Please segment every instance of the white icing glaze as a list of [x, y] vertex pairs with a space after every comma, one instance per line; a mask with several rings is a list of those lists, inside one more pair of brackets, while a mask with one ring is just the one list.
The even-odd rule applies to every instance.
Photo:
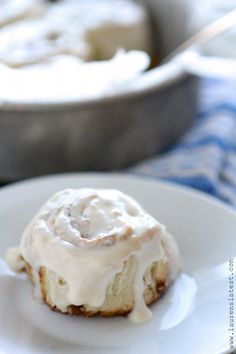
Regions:
[[[20, 248], [23, 257], [37, 273], [40, 267], [44, 266], [66, 281], [69, 290], [61, 297], [56, 286], [52, 291], [52, 296], [59, 298], [61, 309], [65, 311], [70, 304], [79, 306], [85, 304], [94, 307], [100, 307], [105, 300], [107, 288], [117, 274], [122, 271], [124, 263], [129, 257], [134, 256], [137, 261], [137, 269], [134, 283], [135, 299], [134, 307], [129, 317], [133, 322], [142, 323], [151, 318], [151, 312], [146, 305], [143, 297], [144, 285], [143, 277], [145, 272], [154, 261], [163, 260], [170, 263], [168, 284], [175, 278], [179, 270], [179, 256], [177, 247], [172, 237], [166, 233], [165, 227], [144, 211], [137, 202], [119, 191], [111, 190], [79, 189], [81, 190], [65, 190], [56, 194], [45, 204], [26, 229], [22, 237]], [[92, 290], [96, 283], [96, 292]]]
[[[48, 5], [44, 15], [35, 19], [29, 19], [12, 24], [2, 29], [0, 33], [0, 75], [1, 79], [0, 100], [9, 100], [29, 102], [48, 102], [71, 99], [76, 100], [91, 98], [97, 98], [112, 93], [131, 81], [136, 79], [139, 74], [148, 69], [150, 62], [149, 56], [151, 45], [150, 27], [145, 9], [140, 5], [128, 0], [67, 0]], [[28, 2], [34, 0], [20, 0]], [[10, 6], [8, 1], [5, 6]]]
[[23, 270], [25, 266], [25, 263], [21, 255], [20, 247], [11, 247], [11, 248], [7, 250], [5, 257], [7, 263], [12, 270], [16, 272], [19, 272]]
[[69, 0], [49, 5], [44, 16], [37, 19], [21, 21], [2, 30], [0, 34], [0, 61], [5, 64], [14, 67], [19, 67], [42, 62], [52, 56], [62, 54], [73, 55], [84, 60], [109, 59], [121, 48], [128, 50], [134, 49], [139, 50], [150, 51], [150, 35], [146, 12], [142, 7], [127, 0], [112, 1], [106, 0], [93, 0], [79, 1]]
[[0, 61], [8, 66], [18, 68], [42, 62], [53, 56], [61, 54], [72, 54], [80, 58], [85, 60], [89, 58], [91, 49], [88, 43], [85, 42], [83, 33], [79, 25], [72, 28], [69, 27], [69, 18], [66, 22], [63, 17], [50, 19], [50, 13], [44, 18], [34, 19], [30, 19], [26, 21], [19, 22], [7, 27], [0, 32]]
[[39, 16], [43, 14], [46, 8], [46, 4], [41, 0], [0, 0], [0, 28], [2, 27], [23, 19], [28, 18]]
[[0, 85], [0, 98], [7, 100], [9, 97], [15, 101], [28, 100], [32, 100], [36, 102], [47, 100], [69, 99], [73, 98], [78, 100], [90, 97], [98, 97], [111, 94], [116, 90], [131, 82], [137, 78], [142, 72], [148, 68], [150, 61], [148, 56], [145, 52], [135, 51], [125, 52], [119, 51], [115, 57], [110, 60], [93, 62], [83, 62], [72, 56], [59, 56], [49, 59], [47, 65], [37, 65], [34, 67], [15, 69], [0, 65], [0, 72], [1, 82], [6, 84]]

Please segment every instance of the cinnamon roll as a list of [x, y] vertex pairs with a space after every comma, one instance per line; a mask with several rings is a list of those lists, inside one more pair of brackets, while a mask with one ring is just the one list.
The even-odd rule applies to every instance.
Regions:
[[[111, 59], [117, 52], [121, 48], [127, 51], [132, 50], [140, 50], [151, 54], [151, 36], [147, 13], [142, 6], [131, 1], [123, 0], [110, 1], [108, 0], [92, 0], [86, 1], [70, 0], [60, 1], [46, 5], [45, 1], [40, 0], [0, 0], [0, 6], [2, 1], [4, 2], [4, 7], [3, 16], [0, 10], [0, 26], [6, 19], [8, 12], [12, 13], [12, 8], [17, 7], [14, 12], [16, 18], [17, 14], [20, 10], [26, 19], [12, 24], [1, 31], [0, 36], [0, 63], [13, 68], [19, 68], [42, 64], [47, 65], [48, 61], [52, 58], [62, 55], [72, 56], [83, 61], [91, 61]], [[45, 9], [36, 18], [32, 18], [34, 12], [40, 13], [38, 8], [41, 6]], [[14, 6], [8, 6], [10, 1]]]
[[126, 315], [134, 322], [141, 323], [150, 319], [152, 315], [148, 306], [159, 298], [178, 275], [180, 268], [180, 257], [176, 243], [166, 229], [151, 216], [132, 198], [116, 190], [81, 189], [77, 190], [68, 189], [55, 194], [41, 209], [24, 231], [18, 251], [14, 249], [9, 250], [6, 256], [9, 264], [16, 270], [25, 270], [34, 286], [36, 295], [54, 310], [64, 313], [88, 316], [99, 315], [103, 316]]

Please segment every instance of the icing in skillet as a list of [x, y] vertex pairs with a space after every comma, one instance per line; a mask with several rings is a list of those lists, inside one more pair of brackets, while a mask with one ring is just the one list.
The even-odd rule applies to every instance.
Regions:
[[[0, 0], [0, 28], [3, 14], [14, 14], [16, 9], [21, 10], [28, 7], [24, 17], [0, 30], [0, 75], [1, 79], [0, 92], [0, 99], [4, 101], [29, 102], [53, 102], [63, 100], [81, 100], [108, 96], [117, 91], [122, 90], [124, 85], [132, 84], [150, 66], [151, 42], [151, 31], [147, 11], [140, 3], [127, 0], [64, 0], [52, 2], [41, 0]], [[36, 9], [42, 6], [42, 12]]]
[[[134, 307], [129, 317], [133, 322], [142, 323], [151, 318], [151, 312], [146, 305], [143, 296], [144, 286], [143, 277], [145, 272], [154, 261], [163, 260], [168, 262], [170, 266], [168, 284], [176, 277], [179, 270], [179, 256], [177, 247], [174, 240], [166, 231], [164, 226], [160, 224], [151, 216], [145, 212], [137, 202], [119, 191], [112, 190], [79, 189], [81, 190], [65, 190], [54, 195], [42, 208], [26, 229], [22, 238], [19, 252], [32, 267], [35, 274], [42, 265], [49, 269], [65, 280], [68, 285], [68, 291], [61, 304], [64, 311], [71, 304], [79, 306], [85, 304], [96, 307], [101, 306], [105, 299], [107, 286], [122, 269], [125, 261], [131, 256], [136, 257], [137, 267], [134, 285], [135, 289], [135, 302]], [[95, 283], [97, 291], [91, 291]], [[12, 258], [8, 254], [8, 259]]]

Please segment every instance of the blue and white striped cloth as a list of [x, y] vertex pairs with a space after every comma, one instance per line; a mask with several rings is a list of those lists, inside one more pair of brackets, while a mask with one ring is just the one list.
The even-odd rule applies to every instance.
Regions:
[[200, 92], [199, 111], [194, 124], [191, 128], [176, 145], [163, 154], [143, 162], [135, 166], [131, 171], [140, 174], [165, 179], [193, 187], [206, 192], [225, 201], [230, 204], [236, 206], [236, 81], [232, 82], [213, 79], [203, 79], [202, 82]]

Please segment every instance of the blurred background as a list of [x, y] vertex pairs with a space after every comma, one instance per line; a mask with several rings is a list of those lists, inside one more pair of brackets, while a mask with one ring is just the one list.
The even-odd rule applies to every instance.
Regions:
[[[31, 177], [54, 173], [89, 171], [126, 171], [169, 180], [203, 190], [232, 204], [236, 203], [236, 101], [235, 91], [236, 67], [236, 29], [235, 0], [144, 0], [140, 1], [124, 0], [63, 0], [59, 1], [29, 0], [0, 0], [0, 185]], [[176, 55], [176, 49], [186, 40], [232, 11], [229, 29], [214, 39], [202, 44], [191, 42]]]

